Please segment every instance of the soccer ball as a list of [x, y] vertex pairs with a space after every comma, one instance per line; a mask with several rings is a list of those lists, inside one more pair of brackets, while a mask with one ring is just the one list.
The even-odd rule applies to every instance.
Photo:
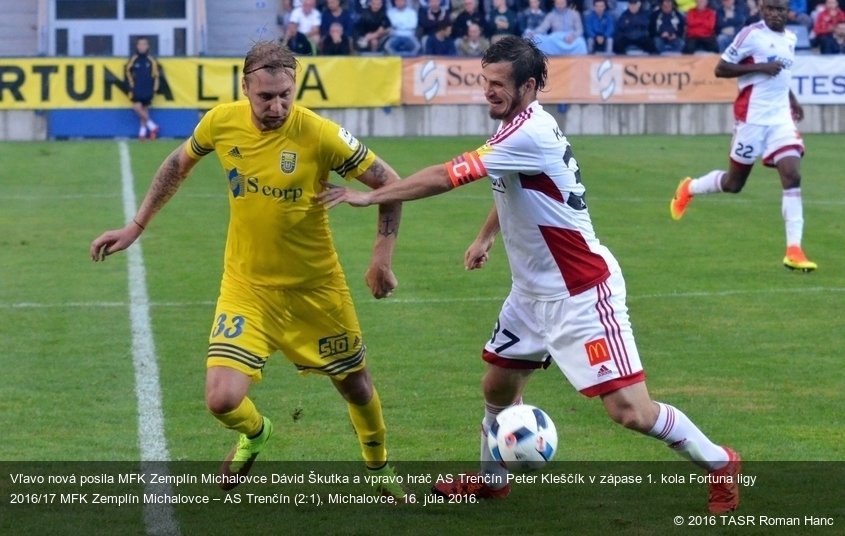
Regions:
[[497, 416], [487, 435], [488, 446], [494, 459], [511, 472], [528, 472], [537, 470], [545, 466], [553, 457], [557, 447], [558, 437], [554, 423], [544, 411], [534, 406], [524, 404], [508, 407]]

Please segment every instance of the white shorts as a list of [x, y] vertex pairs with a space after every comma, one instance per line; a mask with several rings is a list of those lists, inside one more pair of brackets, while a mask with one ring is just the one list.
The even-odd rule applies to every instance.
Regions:
[[801, 157], [804, 153], [803, 141], [799, 132], [793, 123], [786, 123], [775, 125], [756, 125], [739, 122], [735, 124], [729, 157], [734, 161], [741, 164], [751, 165], [762, 156], [764, 165], [771, 167], [775, 166], [780, 159], [787, 156], [794, 156]]
[[573, 386], [584, 395], [592, 397], [605, 394], [644, 380], [644, 375], [627, 312], [625, 283], [621, 273], [617, 269], [602, 283], [577, 295], [554, 301], [540, 301], [512, 291], [503, 305], [492, 337], [485, 346], [482, 356], [486, 362], [505, 368], [530, 369], [548, 367], [550, 359], [554, 361]]

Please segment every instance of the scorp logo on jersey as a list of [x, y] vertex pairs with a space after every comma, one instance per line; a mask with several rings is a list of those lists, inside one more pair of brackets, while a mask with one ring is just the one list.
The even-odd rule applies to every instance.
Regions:
[[607, 342], [605, 338], [600, 338], [595, 340], [587, 342], [585, 345], [585, 349], [587, 353], [588, 360], [591, 366], [594, 366], [610, 360], [610, 354], [608, 348]]
[[280, 156], [280, 167], [282, 171], [286, 174], [293, 173], [296, 167], [297, 157], [297, 153], [290, 151], [283, 151]]

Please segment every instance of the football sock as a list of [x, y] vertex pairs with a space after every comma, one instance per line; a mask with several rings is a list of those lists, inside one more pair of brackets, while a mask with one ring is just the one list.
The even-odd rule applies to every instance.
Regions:
[[692, 195], [718, 193], [723, 191], [721, 183], [722, 178], [725, 172], [721, 170], [714, 170], [700, 177], [695, 179], [690, 183], [689, 190]]
[[141, 127], [140, 127], [138, 136], [139, 138], [143, 138], [147, 136], [147, 127], [143, 126]]
[[488, 445], [488, 434], [495, 421], [497, 415], [509, 406], [499, 406], [486, 402], [484, 416], [481, 427], [480, 449], [481, 469], [481, 474], [485, 477], [485, 481], [490, 488], [497, 489], [503, 488], [507, 483], [507, 479], [508, 471], [497, 462], [494, 459]]
[[151, 130], [155, 130], [158, 126], [155, 122], [150, 119], [146, 121], [146, 127]]
[[669, 447], [696, 464], [710, 471], [723, 467], [729, 462], [727, 453], [722, 447], [711, 442], [685, 414], [673, 406], [664, 403], [656, 402], [659, 407], [659, 412], [657, 420], [653, 428], [649, 431], [648, 435], [664, 441]]
[[372, 397], [365, 405], [357, 405], [348, 403], [348, 412], [362, 449], [362, 456], [368, 468], [376, 469], [384, 465], [387, 461], [387, 451], [385, 445], [385, 425], [379, 396], [374, 387]]
[[785, 222], [786, 236], [786, 240], [787, 246], [801, 246], [803, 230], [803, 211], [801, 193], [801, 187], [783, 190], [782, 205], [782, 215]]
[[245, 397], [240, 405], [235, 409], [229, 412], [221, 414], [213, 413], [214, 417], [226, 427], [244, 434], [251, 438], [260, 433], [263, 425], [263, 418], [249, 397]]

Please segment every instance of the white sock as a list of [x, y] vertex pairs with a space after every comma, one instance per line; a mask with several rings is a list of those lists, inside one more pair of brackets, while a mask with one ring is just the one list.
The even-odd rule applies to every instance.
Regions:
[[150, 129], [150, 130], [154, 130], [158, 127], [157, 124], [150, 119], [146, 121], [146, 127]]
[[653, 428], [649, 431], [648, 435], [664, 441], [671, 449], [700, 466], [710, 471], [724, 467], [729, 461], [727, 452], [722, 447], [711, 442], [684, 413], [672, 406], [664, 403], [656, 402], [660, 408], [657, 420]]
[[499, 406], [488, 403], [485, 403], [485, 412], [481, 427], [480, 451], [481, 467], [481, 474], [486, 477], [485, 481], [492, 489], [502, 489], [507, 483], [507, 479], [508, 471], [494, 460], [489, 448], [487, 437], [491, 427], [494, 423], [497, 415], [509, 406]]
[[143, 126], [141, 126], [139, 130], [139, 137], [146, 137], [147, 135], [147, 127]]
[[694, 195], [717, 193], [722, 192], [721, 180], [725, 172], [721, 170], [714, 170], [694, 180], [690, 183], [689, 189], [690, 193]]
[[803, 211], [801, 193], [801, 187], [783, 190], [782, 205], [782, 215], [785, 222], [786, 236], [786, 240], [787, 246], [800, 246], [802, 241], [803, 227]]

